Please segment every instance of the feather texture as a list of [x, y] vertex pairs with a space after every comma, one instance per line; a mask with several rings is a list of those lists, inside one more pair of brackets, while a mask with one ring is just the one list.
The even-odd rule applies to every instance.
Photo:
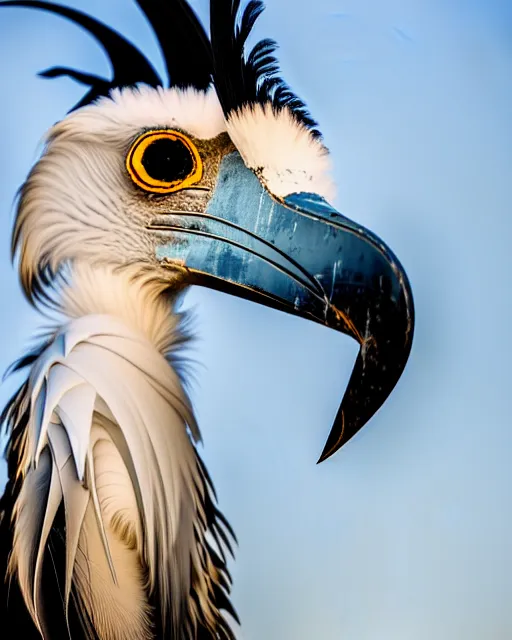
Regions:
[[318, 137], [313, 137], [310, 130], [300, 123], [289, 109], [275, 110], [270, 102], [265, 104], [247, 105], [231, 114], [227, 121], [227, 131], [247, 166], [253, 170], [264, 185], [273, 195], [283, 198], [293, 193], [317, 193], [331, 202], [335, 195], [335, 188], [331, 173], [331, 160], [328, 151]]
[[146, 16], [158, 40], [165, 62], [169, 78], [169, 86], [183, 88], [193, 87], [204, 91], [210, 86], [213, 63], [210, 43], [202, 25], [193, 10], [185, 0], [172, 0], [172, 2], [161, 2], [161, 0], [136, 0], [138, 4]]
[[263, 0], [249, 0], [242, 12], [239, 0], [210, 0], [210, 25], [214, 64], [214, 81], [218, 96], [227, 118], [247, 106], [271, 105], [274, 110], [279, 111], [287, 108], [297, 122], [307, 129], [313, 138], [320, 137], [320, 133], [316, 128], [316, 123], [309, 113], [305, 105], [292, 91], [279, 75], [279, 64], [274, 54], [278, 45], [271, 39], [260, 40], [247, 54], [246, 44], [256, 22], [264, 9]]
[[[106, 640], [147, 639], [170, 633], [175, 638], [215, 637], [233, 638], [221, 608], [235, 615], [227, 596], [230, 584], [223, 549], [230, 550], [230, 530], [213, 503], [209, 479], [192, 443], [200, 437], [188, 397], [172, 364], [173, 352], [183, 339], [178, 330], [179, 319], [171, 313], [162, 291], [162, 283], [147, 277], [134, 278], [132, 274], [77, 266], [74, 285], [63, 292], [62, 302], [69, 319], [51, 337], [31, 367], [27, 383], [11, 407], [12, 438], [17, 437], [18, 422], [23, 425], [23, 438], [17, 441], [19, 488], [13, 507], [13, 547], [9, 567], [10, 577], [16, 579], [30, 614], [43, 637], [51, 637], [42, 577], [60, 508], [64, 512], [65, 567], [61, 577], [63, 609], [66, 616], [76, 600], [85, 637]], [[116, 304], [114, 291], [125, 290], [115, 316], [107, 310]], [[208, 541], [209, 533], [216, 542], [220, 555]]]
[[[244, 107], [269, 104], [277, 111], [287, 109], [299, 124], [308, 129], [312, 137], [317, 138], [321, 135], [304, 102], [295, 95], [280, 75], [278, 60], [275, 55], [278, 46], [272, 39], [262, 39], [247, 53], [246, 44], [256, 22], [264, 9], [263, 0], [249, 0], [242, 11], [240, 0], [210, 0], [210, 22], [211, 42], [193, 10], [185, 0], [164, 1], [158, 0], [136, 0], [145, 15], [160, 45], [167, 69], [171, 86], [178, 88], [193, 88], [206, 92], [213, 78], [216, 91], [227, 118]], [[56, 13], [76, 23], [93, 35], [108, 55], [113, 69], [113, 79], [108, 80], [83, 72], [63, 67], [55, 67], [42, 73], [42, 77], [53, 78], [67, 76], [92, 88], [74, 108], [90, 104], [99, 97], [108, 95], [112, 89], [135, 86], [143, 83], [155, 87], [162, 86], [163, 82], [143, 54], [120, 34], [81, 12], [40, 0], [5, 0], [0, 6], [30, 7]]]

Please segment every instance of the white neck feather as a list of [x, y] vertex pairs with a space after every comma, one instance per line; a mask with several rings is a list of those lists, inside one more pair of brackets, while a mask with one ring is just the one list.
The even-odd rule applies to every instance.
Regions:
[[147, 338], [162, 354], [166, 354], [175, 342], [179, 331], [180, 316], [172, 312], [172, 298], [164, 293], [170, 284], [140, 265], [120, 268], [107, 265], [93, 265], [78, 262], [74, 264], [69, 284], [63, 287], [59, 306], [64, 314], [71, 319], [77, 319], [92, 314], [105, 314], [119, 318], [129, 327], [144, 334]]
[[[165, 295], [165, 284], [139, 268], [113, 269], [76, 264], [73, 268], [71, 282], [61, 290], [60, 305], [69, 322], [62, 323], [30, 371], [24, 402], [31, 400], [20, 469], [25, 481], [15, 506], [14, 537], [11, 571], [16, 573], [28, 608], [41, 632], [45, 626], [45, 613], [41, 601], [41, 568], [48, 536], [60, 504], [64, 503], [66, 523], [66, 607], [69, 600], [72, 582], [85, 611], [103, 640], [150, 639], [149, 606], [145, 585], [160, 594], [160, 611], [169, 611], [164, 622], [177, 634], [193, 586], [212, 609], [204, 565], [204, 529], [207, 490], [188, 431], [196, 441], [200, 438], [189, 400], [168, 358], [182, 341], [178, 319]], [[191, 575], [201, 575], [203, 587], [191, 585]], [[37, 535], [44, 522], [44, 535]]]

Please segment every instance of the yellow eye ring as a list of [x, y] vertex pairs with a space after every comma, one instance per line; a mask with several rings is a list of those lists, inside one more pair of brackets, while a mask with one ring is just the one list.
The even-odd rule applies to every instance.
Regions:
[[140, 136], [131, 146], [126, 159], [126, 167], [134, 183], [145, 191], [164, 194], [174, 192], [192, 186], [201, 180], [203, 173], [203, 165], [197, 148], [187, 136], [178, 131], [165, 129], [149, 131]]

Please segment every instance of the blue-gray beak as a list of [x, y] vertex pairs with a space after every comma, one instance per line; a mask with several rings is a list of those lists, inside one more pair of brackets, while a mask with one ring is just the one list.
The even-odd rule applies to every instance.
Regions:
[[157, 248], [158, 259], [183, 260], [191, 283], [210, 287], [264, 304], [320, 323], [351, 336], [359, 342], [361, 348], [333, 426], [319, 461], [325, 460], [351, 438], [375, 413], [389, 396], [404, 370], [411, 348], [414, 326], [414, 309], [411, 289], [404, 270], [390, 249], [374, 234], [335, 211], [323, 198], [311, 193], [297, 193], [278, 201], [262, 185], [252, 171], [246, 168], [239, 154], [235, 152], [225, 157], [222, 163], [215, 191], [205, 213], [172, 212], [167, 223], [161, 219], [155, 227], [172, 237]]

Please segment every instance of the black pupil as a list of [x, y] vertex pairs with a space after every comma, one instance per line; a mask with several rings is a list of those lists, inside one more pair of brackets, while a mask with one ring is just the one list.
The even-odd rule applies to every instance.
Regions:
[[163, 138], [155, 141], [149, 145], [145, 151], [141, 161], [143, 166], [147, 173], [152, 179], [164, 182], [173, 182], [185, 179], [192, 173], [194, 166], [193, 158], [190, 151], [184, 143], [180, 139], [173, 140], [169, 138]]

